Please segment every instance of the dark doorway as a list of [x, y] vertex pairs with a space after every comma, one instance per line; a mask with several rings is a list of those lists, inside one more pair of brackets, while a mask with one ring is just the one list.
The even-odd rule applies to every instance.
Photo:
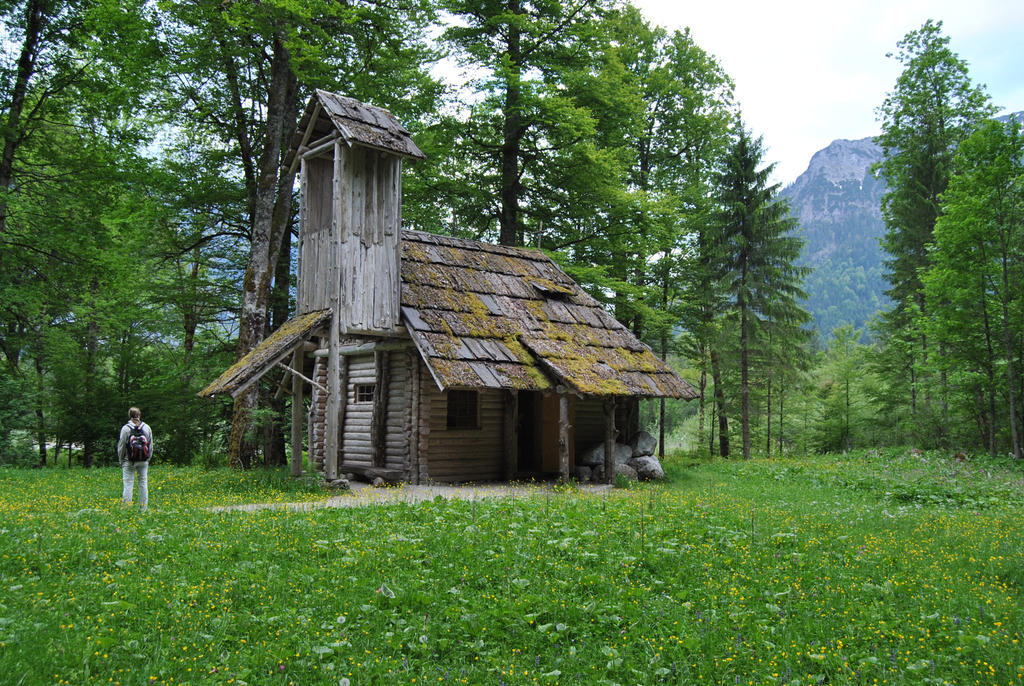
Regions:
[[[543, 478], [559, 475], [558, 429], [559, 411], [559, 395], [552, 393], [545, 394], [540, 392], [520, 391], [518, 395], [518, 421], [517, 428], [519, 476], [525, 478]], [[574, 403], [570, 397], [569, 414], [570, 428], [569, 440], [570, 471], [574, 462], [574, 434], [572, 430]]]

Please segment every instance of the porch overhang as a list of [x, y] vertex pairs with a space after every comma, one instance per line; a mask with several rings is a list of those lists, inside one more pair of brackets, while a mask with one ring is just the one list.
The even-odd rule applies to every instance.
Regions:
[[299, 315], [288, 321], [205, 388], [196, 394], [200, 397], [210, 397], [220, 394], [230, 394], [232, 398], [236, 397], [255, 383], [264, 375], [293, 353], [296, 348], [305, 343], [312, 333], [329, 322], [332, 314], [330, 308]]

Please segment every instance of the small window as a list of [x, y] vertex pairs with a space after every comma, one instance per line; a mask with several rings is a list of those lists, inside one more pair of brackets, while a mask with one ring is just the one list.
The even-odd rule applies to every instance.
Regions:
[[455, 390], [447, 392], [447, 429], [480, 429], [479, 418], [479, 393], [475, 391], [462, 391]]
[[375, 384], [355, 384], [355, 403], [372, 403], [374, 400], [374, 396]]

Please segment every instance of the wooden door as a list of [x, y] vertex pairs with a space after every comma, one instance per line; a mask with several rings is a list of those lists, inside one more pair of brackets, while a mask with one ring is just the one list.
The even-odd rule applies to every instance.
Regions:
[[[559, 395], [553, 393], [544, 395], [542, 401], [535, 406], [540, 410], [536, 425], [540, 427], [538, 451], [541, 456], [542, 471], [546, 474], [558, 474], [560, 469], [559, 460]], [[569, 470], [571, 475], [574, 465], [574, 434], [575, 398], [569, 395]]]

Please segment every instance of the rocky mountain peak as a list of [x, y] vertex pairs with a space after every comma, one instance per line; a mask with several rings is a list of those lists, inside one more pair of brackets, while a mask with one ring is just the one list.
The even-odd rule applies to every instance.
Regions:
[[869, 137], [858, 140], [841, 139], [833, 141], [830, 145], [814, 154], [810, 161], [806, 174], [819, 175], [831, 182], [837, 184], [850, 181], [862, 182], [865, 176], [870, 170], [871, 165], [881, 158], [881, 148], [874, 142], [873, 138]]

